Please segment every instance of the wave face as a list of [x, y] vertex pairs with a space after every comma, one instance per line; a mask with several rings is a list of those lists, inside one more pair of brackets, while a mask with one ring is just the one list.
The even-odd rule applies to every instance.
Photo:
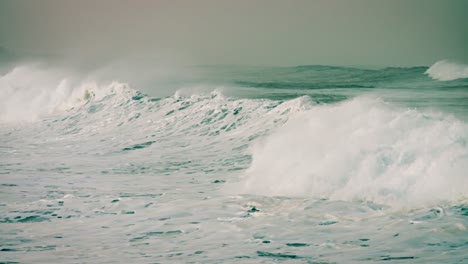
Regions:
[[428, 74], [431, 78], [442, 81], [448, 81], [465, 78], [468, 78], [468, 66], [460, 64], [454, 63], [444, 60], [436, 62], [424, 73]]

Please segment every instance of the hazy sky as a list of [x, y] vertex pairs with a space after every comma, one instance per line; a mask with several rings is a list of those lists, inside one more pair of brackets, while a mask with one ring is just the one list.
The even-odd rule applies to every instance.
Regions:
[[192, 64], [231, 64], [276, 65], [325, 64], [340, 65], [391, 65], [396, 66], [419, 65], [429, 65], [441, 59], [447, 59], [468, 63], [468, 0], [300, 0], [233, 0], [137, 1], [95, 0], [91, 1], [43, 0], [38, 1], [0, 0], [0, 45], [15, 53], [97, 63], [129, 57], [145, 57]]

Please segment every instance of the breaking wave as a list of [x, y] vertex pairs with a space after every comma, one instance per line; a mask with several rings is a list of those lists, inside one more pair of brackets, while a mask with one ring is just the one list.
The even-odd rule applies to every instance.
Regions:
[[6, 122], [29, 121], [35, 121], [43, 117], [51, 114], [58, 113], [82, 106], [92, 100], [97, 100], [109, 94], [124, 90], [131, 91], [126, 85], [114, 82], [107, 84], [99, 84], [95, 82], [78, 81], [73, 79], [70, 74], [60, 70], [49, 69], [42, 69], [35, 65], [26, 65], [16, 67], [4, 75], [0, 77], [0, 121]]
[[437, 62], [427, 69], [425, 73], [429, 75], [431, 78], [442, 81], [448, 81], [465, 78], [468, 78], [468, 66], [451, 62], [444, 60]]
[[241, 192], [259, 195], [278, 196], [299, 196], [321, 198], [336, 200], [359, 200], [405, 207], [426, 205], [444, 201], [457, 201], [465, 198], [468, 193], [467, 171], [468, 167], [468, 127], [465, 123], [441, 114], [427, 113], [396, 108], [377, 99], [360, 97], [335, 105], [317, 106], [291, 117], [287, 123], [265, 138], [257, 142], [251, 147], [252, 163], [237, 188]]

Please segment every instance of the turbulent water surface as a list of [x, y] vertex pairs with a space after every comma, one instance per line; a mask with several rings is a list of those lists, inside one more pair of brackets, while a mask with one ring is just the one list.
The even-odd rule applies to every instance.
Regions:
[[366, 69], [319, 66], [279, 67], [244, 67], [236, 66], [200, 67], [204, 77], [186, 81], [173, 95], [157, 97], [159, 87], [143, 91], [119, 82], [104, 84], [68, 78], [61, 72], [36, 66], [18, 66], [0, 76], [0, 262], [39, 263], [266, 263], [274, 262], [323, 263], [409, 262], [414, 263], [467, 263], [468, 257], [468, 68], [442, 60], [430, 67]]

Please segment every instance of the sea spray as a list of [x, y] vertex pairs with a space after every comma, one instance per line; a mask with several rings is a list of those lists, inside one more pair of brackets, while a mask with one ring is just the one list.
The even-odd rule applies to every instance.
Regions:
[[0, 121], [33, 121], [50, 114], [84, 104], [91, 98], [97, 85], [93, 83], [77, 83], [71, 79], [69, 74], [59, 70], [49, 69], [42, 69], [35, 65], [23, 65], [14, 68], [3, 76], [0, 76]]
[[0, 77], [0, 121], [6, 122], [29, 121], [37, 121], [52, 114], [62, 114], [67, 111], [73, 109], [77, 109], [92, 101], [98, 101], [108, 96], [119, 94], [121, 98], [129, 99], [136, 95], [141, 93], [131, 88], [125, 83], [114, 81], [95, 81], [80, 77], [76, 74], [62, 70], [31, 64], [18, 66]]

